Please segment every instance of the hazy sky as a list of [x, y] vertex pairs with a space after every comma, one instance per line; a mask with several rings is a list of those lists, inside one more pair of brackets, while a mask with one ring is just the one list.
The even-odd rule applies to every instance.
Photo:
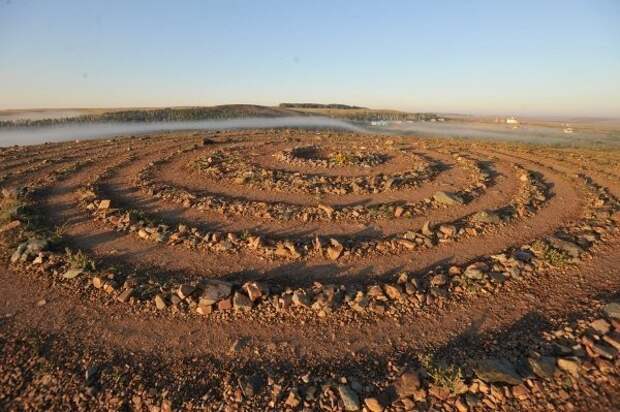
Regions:
[[335, 102], [420, 111], [515, 114], [620, 115], [620, 0], [450, 1], [232, 1], [188, 1], [0, 0], [0, 108], [204, 105], [231, 103], [275, 104], [285, 101]]

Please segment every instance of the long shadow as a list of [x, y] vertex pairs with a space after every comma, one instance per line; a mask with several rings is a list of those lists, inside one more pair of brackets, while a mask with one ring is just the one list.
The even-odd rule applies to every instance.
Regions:
[[[504, 358], [516, 366], [518, 373], [525, 377], [534, 376], [524, 365], [524, 359], [533, 351], [547, 355], [557, 354], [557, 348], [543, 337], [561, 322], [583, 318], [586, 313], [578, 311], [568, 312], [552, 320], [543, 313], [531, 311], [499, 331], [484, 328], [485, 315], [480, 316], [453, 338], [436, 348], [422, 348], [413, 341], [405, 348], [400, 347], [380, 354], [367, 350], [337, 357], [327, 354], [319, 360], [306, 356], [287, 342], [280, 342], [277, 354], [240, 332], [239, 341], [246, 348], [275, 356], [237, 356], [233, 362], [208, 354], [178, 356], [175, 351], [157, 350], [125, 350], [83, 343], [66, 332], [43, 332], [33, 329], [23, 337], [23, 333], [10, 319], [3, 325], [7, 333], [0, 338], [0, 345], [3, 349], [0, 359], [13, 356], [12, 362], [27, 362], [30, 357], [14, 357], [14, 348], [27, 353], [34, 353], [53, 370], [62, 371], [68, 367], [83, 370], [89, 369], [96, 371], [94, 379], [87, 384], [96, 388], [113, 387], [131, 388], [130, 383], [138, 380], [141, 388], [157, 388], [157, 393], [166, 388], [176, 388], [167, 395], [174, 406], [180, 406], [208, 396], [210, 402], [226, 402], [222, 390], [232, 385], [241, 389], [247, 396], [262, 395], [268, 392], [267, 380], [270, 376], [280, 382], [299, 382], [299, 370], [312, 370], [312, 375], [322, 382], [336, 384], [332, 376], [346, 376], [349, 382], [355, 382], [366, 388], [361, 395], [378, 396], [389, 403], [394, 400], [394, 391], [384, 390], [389, 371], [421, 368], [421, 355], [431, 354], [432, 362], [455, 366], [463, 370], [464, 381], [469, 384], [474, 376], [470, 367], [479, 359], [491, 356]], [[33, 382], [35, 374], [30, 372], [32, 368], [24, 368], [23, 386], [29, 387]], [[296, 388], [303, 398], [312, 384], [299, 383]], [[593, 410], [605, 404], [605, 399], [591, 399]], [[132, 374], [116, 372], [125, 365], [132, 367]], [[14, 399], [19, 391], [10, 391], [7, 398]], [[221, 373], [226, 370], [226, 381], [222, 382]], [[283, 403], [286, 392], [276, 399]], [[85, 366], [81, 359], [91, 359]], [[264, 402], [272, 398], [267, 395]]]

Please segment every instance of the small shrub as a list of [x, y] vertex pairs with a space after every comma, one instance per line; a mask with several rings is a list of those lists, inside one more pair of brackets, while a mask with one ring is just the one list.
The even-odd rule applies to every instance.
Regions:
[[0, 203], [0, 224], [5, 224], [18, 217], [20, 211], [24, 208], [25, 204], [21, 201], [17, 199], [13, 198], [4, 198]]
[[95, 265], [94, 261], [90, 259], [81, 251], [73, 252], [68, 249], [66, 250], [68, 257], [68, 261], [71, 269], [81, 269], [87, 271], [95, 271]]
[[570, 256], [565, 252], [554, 248], [549, 245], [543, 241], [537, 239], [532, 245], [532, 250], [542, 259], [549, 264], [556, 267], [561, 267], [565, 266], [569, 264], [571, 260]]
[[436, 385], [443, 387], [448, 388], [452, 394], [457, 394], [464, 385], [461, 367], [460, 369], [457, 365], [449, 365], [442, 361], [438, 361], [431, 355], [426, 355], [421, 357], [420, 362]]
[[331, 162], [337, 165], [341, 166], [349, 164], [352, 160], [350, 156], [349, 156], [344, 153], [339, 152], [337, 153], [331, 154], [329, 158], [330, 162]]

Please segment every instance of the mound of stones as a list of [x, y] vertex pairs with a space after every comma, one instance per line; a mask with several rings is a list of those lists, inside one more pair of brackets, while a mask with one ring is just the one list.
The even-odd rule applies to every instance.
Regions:
[[330, 168], [348, 166], [352, 166], [366, 168], [371, 168], [384, 163], [389, 158], [385, 155], [380, 153], [364, 152], [337, 151], [329, 152], [325, 158], [320, 158], [318, 154], [323, 150], [320, 146], [314, 145], [308, 146], [301, 146], [281, 151], [275, 154], [274, 157], [279, 160], [294, 165], [306, 165], [314, 167]]

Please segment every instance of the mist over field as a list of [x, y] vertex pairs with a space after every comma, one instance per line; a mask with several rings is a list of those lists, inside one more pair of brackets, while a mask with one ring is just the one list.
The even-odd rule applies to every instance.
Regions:
[[266, 118], [250, 118], [223, 120], [186, 121], [172, 122], [138, 122], [116, 123], [92, 123], [30, 128], [20, 128], [0, 129], [0, 146], [40, 144], [47, 142], [56, 142], [79, 139], [96, 139], [131, 134], [137, 134], [166, 131], [203, 129], [212, 130], [250, 128], [277, 128], [281, 127], [334, 128], [362, 133], [368, 132], [362, 128], [342, 120], [319, 117], [290, 117]]
[[578, 129], [570, 133], [565, 133], [563, 128], [557, 127], [522, 124], [514, 128], [502, 124], [450, 121], [452, 122], [438, 123], [419, 122], [388, 125], [382, 130], [398, 134], [406, 134], [430, 137], [461, 138], [466, 138], [490, 140], [511, 141], [525, 143], [550, 144], [571, 144], [585, 145], [602, 143], [615, 145], [620, 144], [618, 137], [607, 132], [590, 130], [586, 131]]

